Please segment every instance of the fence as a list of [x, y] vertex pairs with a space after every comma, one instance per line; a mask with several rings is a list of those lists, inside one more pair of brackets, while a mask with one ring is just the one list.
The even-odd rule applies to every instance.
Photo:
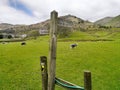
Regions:
[[[42, 90], [55, 90], [55, 84], [60, 86], [68, 90], [92, 90], [91, 79], [91, 72], [89, 71], [85, 71], [84, 74], [84, 87], [81, 87], [77, 85], [71, 83], [62, 79], [55, 77], [56, 65], [56, 57], [57, 41], [57, 21], [58, 13], [56, 11], [52, 11], [54, 12], [51, 12], [51, 17], [50, 32], [50, 46], [49, 61], [48, 66], [47, 65], [47, 57], [45, 56], [41, 56], [40, 59], [41, 70], [42, 82]], [[48, 68], [48, 69], [47, 71], [47, 66]]]

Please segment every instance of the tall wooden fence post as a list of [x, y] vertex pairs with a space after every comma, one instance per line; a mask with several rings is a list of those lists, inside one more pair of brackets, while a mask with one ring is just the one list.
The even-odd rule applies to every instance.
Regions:
[[48, 78], [47, 65], [47, 57], [43, 56], [41, 56], [40, 59], [41, 70], [42, 78], [42, 90], [47, 90], [48, 84]]
[[85, 71], [84, 74], [84, 89], [87, 90], [92, 90], [92, 86], [91, 77], [91, 72], [89, 71]]
[[48, 76], [48, 90], [54, 90], [55, 88], [55, 78], [56, 64], [56, 54], [57, 40], [57, 21], [58, 13], [56, 11], [52, 11], [54, 12], [51, 12], [51, 16], [50, 31], [50, 38], [51, 36], [50, 43], [50, 48], [49, 61]]

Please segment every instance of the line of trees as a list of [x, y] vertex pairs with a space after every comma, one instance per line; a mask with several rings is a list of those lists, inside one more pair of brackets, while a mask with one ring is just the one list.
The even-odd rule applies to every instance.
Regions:
[[9, 34], [8, 35], [0, 34], [0, 39], [6, 38], [10, 39], [14, 37], [13, 36]]
[[3, 35], [1, 33], [0, 35], [0, 39], [3, 39]]

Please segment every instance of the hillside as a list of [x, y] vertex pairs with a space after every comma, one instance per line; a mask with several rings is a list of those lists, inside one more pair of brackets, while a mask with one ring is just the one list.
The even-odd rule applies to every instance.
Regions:
[[[66, 28], [70, 30], [70, 31], [73, 30], [80, 28], [86, 28], [94, 24], [90, 23], [92, 22], [86, 21], [84, 20], [75, 16], [71, 15], [65, 15], [67, 16], [62, 16], [58, 18], [58, 26], [63, 29], [65, 28], [66, 30]], [[10, 31], [16, 33], [20, 34], [21, 33], [27, 33], [32, 30], [41, 30], [39, 29], [44, 30], [49, 30], [50, 28], [50, 20], [47, 20], [36, 24], [28, 25], [11, 25], [11, 27], [5, 26], [7, 28], [1, 28], [4, 27], [2, 24], [0, 25], [1, 31], [6, 32]]]
[[94, 23], [94, 24], [101, 25], [105, 25], [106, 24], [114, 18], [112, 17], [106, 17], [104, 18], [99, 20]]
[[95, 24], [105, 26], [109, 26], [116, 27], [120, 27], [120, 15], [119, 15], [115, 17], [107, 17], [99, 20], [94, 23]]
[[106, 26], [119, 27], [120, 27], [120, 15], [119, 15], [115, 17], [106, 24]]
[[[70, 30], [75, 30], [77, 28], [87, 28], [88, 26], [93, 25], [92, 23], [84, 20], [75, 16], [71, 15], [65, 15], [67, 16], [62, 16], [58, 17], [58, 27], [63, 29], [63, 28], [67, 29], [66, 28]], [[44, 30], [49, 30], [50, 28], [50, 20], [46, 20], [46, 21], [40, 23], [34, 24], [27, 26], [32, 30], [41, 30], [39, 29], [43, 30], [46, 29]]]
[[0, 26], [0, 30], [3, 30], [8, 28], [12, 28], [14, 25], [6, 23], [1, 23]]

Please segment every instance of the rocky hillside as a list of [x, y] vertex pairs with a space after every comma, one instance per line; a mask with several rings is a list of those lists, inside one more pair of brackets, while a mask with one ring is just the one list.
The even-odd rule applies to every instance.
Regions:
[[0, 30], [4, 30], [8, 28], [12, 28], [14, 25], [6, 23], [1, 23], [0, 26]]
[[99, 20], [95, 22], [95, 24], [105, 26], [109, 26], [116, 27], [120, 27], [120, 15], [119, 15], [115, 17], [107, 17]]
[[[91, 25], [93, 25], [91, 22], [87, 21], [84, 20], [75, 16], [71, 15], [65, 15], [67, 16], [62, 16], [58, 18], [58, 26], [62, 28], [65, 28], [63, 27], [68, 28], [72, 30], [78, 28], [86, 28]], [[39, 29], [43, 30], [41, 29], [49, 30], [50, 28], [50, 20], [46, 20], [46, 21], [40, 23], [34, 24], [27, 26], [30, 28], [28, 29], [35, 30], [41, 30]]]
[[[40, 23], [29, 25], [10, 25], [12, 24], [8, 25], [10, 24], [4, 24], [6, 25], [1, 24], [0, 27], [1, 28], [0, 32], [4, 32], [2, 31], [7, 32], [10, 31], [8, 32], [21, 33], [26, 33], [32, 30], [41, 30], [39, 29], [44, 30], [49, 30], [50, 28], [50, 20], [46, 20], [46, 21]], [[62, 16], [58, 18], [58, 24], [59, 28], [63, 28], [61, 29], [68, 28], [70, 30], [74, 30], [80, 28], [82, 28], [83, 29], [93, 25], [91, 22], [87, 21], [84, 20], [75, 16], [71, 15], [65, 15], [67, 16]]]

